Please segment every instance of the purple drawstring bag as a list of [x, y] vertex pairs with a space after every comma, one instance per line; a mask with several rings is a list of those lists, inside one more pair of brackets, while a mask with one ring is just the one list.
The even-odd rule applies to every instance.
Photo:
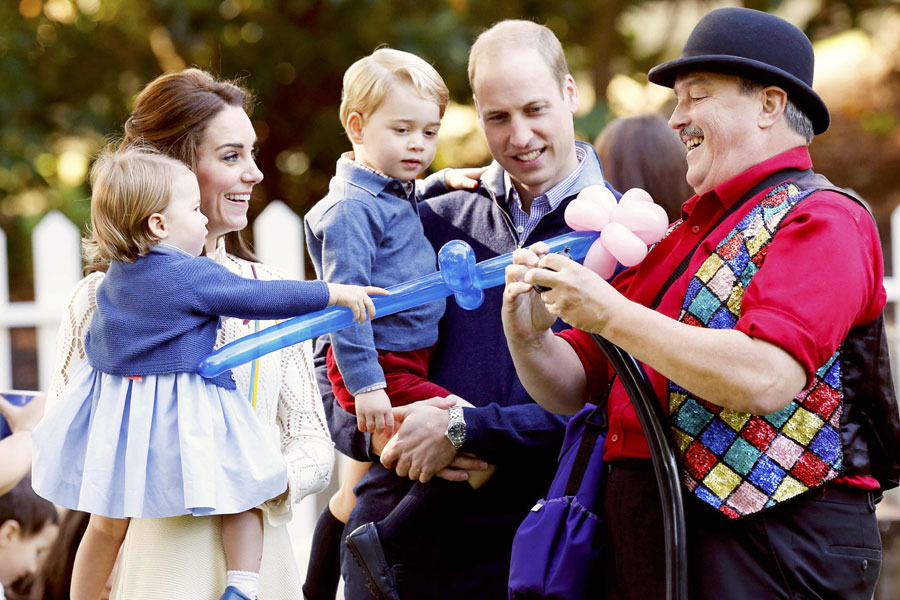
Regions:
[[538, 501], [520, 525], [513, 540], [508, 590], [510, 600], [546, 598], [572, 600], [604, 597], [604, 571], [601, 543], [603, 483], [603, 451], [606, 428], [605, 416], [602, 409], [587, 403], [568, 423], [556, 473], [545, 498]]

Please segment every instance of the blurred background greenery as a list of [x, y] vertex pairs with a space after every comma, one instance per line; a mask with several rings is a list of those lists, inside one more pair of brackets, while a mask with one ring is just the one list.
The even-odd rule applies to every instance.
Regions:
[[473, 109], [466, 76], [467, 51], [475, 35], [502, 18], [529, 18], [548, 25], [564, 43], [570, 67], [579, 85], [582, 105], [575, 123], [580, 137], [591, 141], [612, 116], [668, 110], [672, 92], [647, 83], [645, 73], [653, 65], [677, 56], [692, 26], [703, 13], [718, 6], [739, 4], [779, 14], [803, 28], [815, 43], [817, 55], [816, 87], [833, 109], [833, 127], [812, 145], [816, 167], [840, 184], [854, 187], [873, 204], [881, 224], [900, 201], [900, 93], [900, 6], [896, 1], [764, 0], [733, 2], [594, 0], [3, 0], [0, 7], [0, 223], [10, 240], [11, 300], [28, 300], [32, 295], [29, 232], [45, 213], [56, 208], [77, 223], [84, 223], [90, 210], [85, 176], [92, 156], [103, 144], [119, 135], [135, 94], [151, 79], [165, 71], [196, 65], [225, 78], [236, 78], [257, 95], [252, 118], [260, 139], [260, 166], [266, 176], [254, 195], [251, 219], [272, 199], [281, 199], [301, 215], [324, 194], [337, 157], [349, 147], [337, 119], [342, 72], [355, 60], [383, 44], [413, 52], [432, 62], [450, 85], [453, 102], [445, 118], [436, 166], [481, 164], [489, 158]]

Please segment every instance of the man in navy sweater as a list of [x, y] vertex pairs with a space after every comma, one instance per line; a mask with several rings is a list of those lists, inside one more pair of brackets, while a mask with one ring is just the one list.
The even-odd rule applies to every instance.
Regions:
[[[349, 457], [377, 462], [356, 488], [357, 502], [344, 532], [349, 533], [362, 523], [382, 519], [411, 486], [411, 479], [426, 481], [436, 475], [452, 481], [464, 481], [464, 468], [478, 468], [482, 461], [498, 466], [492, 478], [477, 490], [463, 483], [450, 487], [444, 510], [417, 517], [417, 526], [404, 537], [404, 547], [393, 549], [401, 564], [392, 575], [399, 598], [505, 598], [511, 541], [519, 522], [546, 491], [554, 473], [566, 419], [545, 411], [528, 396], [518, 379], [506, 345], [500, 317], [502, 286], [485, 291], [485, 303], [476, 311], [465, 311], [449, 299], [430, 370], [430, 379], [473, 404], [474, 408], [451, 408], [427, 400], [400, 408], [402, 420], [397, 436], [386, 446], [356, 429], [356, 418], [336, 406], [325, 371], [322, 339], [317, 352], [317, 372], [330, 428], [337, 448]], [[445, 192], [419, 205], [425, 232], [436, 250], [453, 238], [469, 242], [479, 262], [570, 231], [562, 217], [566, 206], [586, 185], [604, 185], [599, 159], [591, 146], [574, 140], [573, 114], [578, 107], [578, 94], [558, 40], [548, 28], [526, 21], [503, 21], [479, 36], [469, 54], [469, 77], [479, 115], [494, 160], [475, 189]], [[341, 556], [347, 599], [369, 598], [365, 577], [346, 550]], [[475, 454], [475, 460], [457, 453]]]

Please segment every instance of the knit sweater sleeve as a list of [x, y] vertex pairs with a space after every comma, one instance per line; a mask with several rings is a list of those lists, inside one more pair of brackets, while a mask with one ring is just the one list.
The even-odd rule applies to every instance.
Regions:
[[57, 334], [55, 360], [46, 407], [48, 411], [53, 407], [85, 357], [84, 339], [92, 317], [97, 307], [97, 288], [104, 278], [104, 272], [94, 272], [78, 282], [70, 295], [62, 315], [60, 327]]
[[329, 291], [324, 281], [303, 281], [283, 280], [268, 281], [247, 279], [230, 272], [225, 268], [204, 257], [192, 259], [173, 262], [173, 267], [180, 276], [186, 280], [194, 293], [195, 309], [202, 313], [246, 319], [282, 319], [304, 314], [325, 308], [329, 300]]

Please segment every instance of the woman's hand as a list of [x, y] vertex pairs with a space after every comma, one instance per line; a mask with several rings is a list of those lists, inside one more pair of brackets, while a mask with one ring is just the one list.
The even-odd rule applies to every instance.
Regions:
[[37, 426], [43, 415], [46, 398], [46, 394], [37, 394], [27, 403], [21, 406], [12, 404], [2, 396], [0, 396], [0, 413], [8, 422], [11, 432], [15, 433], [19, 431], [31, 431]]
[[369, 294], [385, 295], [390, 294], [386, 289], [373, 286], [361, 286], [331, 283], [327, 283], [329, 291], [329, 299], [328, 306], [337, 305], [351, 309], [354, 321], [362, 323], [375, 317], [375, 308]]

